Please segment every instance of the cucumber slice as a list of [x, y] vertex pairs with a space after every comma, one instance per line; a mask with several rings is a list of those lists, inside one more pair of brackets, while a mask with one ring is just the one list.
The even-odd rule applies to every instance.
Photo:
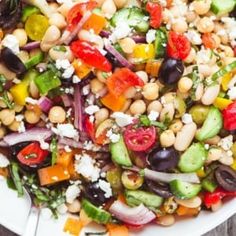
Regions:
[[163, 198], [152, 193], [147, 192], [139, 190], [126, 190], [125, 192], [125, 196], [127, 204], [132, 207], [137, 206], [138, 206], [141, 204], [143, 204], [148, 207], [152, 209], [155, 209], [159, 207], [163, 202]]
[[129, 156], [128, 151], [126, 147], [122, 136], [119, 141], [115, 143], [111, 143], [110, 145], [110, 149], [112, 160], [114, 163], [125, 166], [129, 167], [132, 166], [132, 163]]
[[170, 182], [170, 187], [171, 191], [177, 198], [182, 199], [189, 199], [195, 196], [199, 193], [201, 189], [201, 185], [199, 184], [192, 184], [178, 180], [174, 180]]
[[166, 46], [167, 40], [167, 36], [165, 32], [163, 30], [159, 29], [156, 32], [156, 38], [154, 44], [156, 58], [160, 58], [164, 57]]
[[203, 125], [196, 135], [196, 139], [200, 141], [204, 141], [205, 140], [213, 137], [219, 133], [222, 127], [223, 123], [222, 115], [220, 111], [216, 107], [212, 106], [210, 109], [206, 119], [203, 124]]
[[203, 166], [207, 156], [207, 154], [203, 145], [199, 143], [194, 143], [181, 155], [180, 160], [178, 166], [181, 171], [185, 173], [194, 172], [198, 170]]
[[236, 69], [236, 61], [235, 61], [231, 63], [222, 68], [218, 71], [212, 75], [211, 80], [214, 81], [215, 81], [220, 78], [229, 73], [235, 69]]
[[83, 199], [82, 202], [82, 207], [85, 212], [88, 216], [89, 217], [95, 221], [95, 222], [104, 224], [108, 223], [111, 219], [111, 214], [108, 212], [102, 209], [97, 207], [87, 200], [85, 199]]
[[221, 15], [231, 12], [234, 9], [236, 2], [235, 0], [213, 0], [211, 6], [211, 10], [214, 14]]
[[213, 180], [206, 178], [204, 180], [203, 178], [202, 185], [203, 189], [205, 189], [205, 190], [210, 192], [214, 192], [217, 187], [217, 185]]

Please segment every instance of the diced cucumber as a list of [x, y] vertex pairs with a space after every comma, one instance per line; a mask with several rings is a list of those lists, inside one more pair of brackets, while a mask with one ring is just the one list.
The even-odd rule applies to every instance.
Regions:
[[38, 53], [34, 56], [29, 59], [25, 64], [25, 66], [28, 70], [29, 69], [33, 67], [38, 64], [44, 60], [44, 56], [43, 52], [40, 52]]
[[132, 163], [130, 159], [128, 151], [124, 142], [123, 137], [121, 137], [119, 141], [115, 143], [111, 143], [110, 145], [110, 149], [113, 162], [117, 164], [130, 167], [131, 165], [132, 167]]
[[178, 166], [181, 171], [185, 173], [192, 172], [194, 172], [198, 170], [204, 165], [204, 161], [206, 160], [207, 154], [203, 145], [199, 143], [194, 143], [181, 155], [180, 160]]
[[143, 204], [148, 207], [152, 209], [155, 209], [159, 207], [163, 202], [163, 198], [152, 193], [147, 192], [139, 190], [126, 190], [125, 192], [125, 196], [127, 204], [132, 207], [137, 206], [141, 204]]
[[212, 81], [215, 81], [220, 78], [236, 69], [236, 61], [233, 62], [225, 66], [218, 71], [213, 74], [211, 78]]
[[155, 50], [155, 54], [156, 58], [160, 58], [164, 57], [167, 41], [167, 36], [165, 32], [163, 30], [159, 29], [156, 32], [156, 38], [154, 44]]
[[182, 199], [189, 199], [197, 195], [201, 190], [201, 185], [199, 184], [193, 184], [186, 182], [185, 182], [178, 180], [174, 180], [170, 182], [170, 187], [171, 191], [177, 198]]
[[211, 5], [211, 9], [214, 14], [221, 15], [231, 12], [234, 8], [236, 4], [236, 1], [234, 0], [213, 0]]
[[97, 207], [87, 200], [85, 199], [83, 199], [82, 202], [82, 208], [88, 216], [89, 217], [95, 221], [95, 222], [104, 224], [108, 223], [111, 219], [111, 214], [108, 212], [102, 209]]
[[216, 182], [206, 177], [207, 178], [203, 179], [202, 184], [203, 189], [205, 189], [205, 190], [210, 192], [214, 192], [217, 187], [217, 186]]
[[203, 124], [203, 125], [196, 135], [196, 139], [200, 141], [204, 141], [205, 140], [213, 137], [218, 134], [222, 127], [223, 123], [222, 115], [220, 111], [216, 107], [212, 106], [210, 109], [206, 119]]
[[137, 7], [134, 7], [130, 8], [124, 8], [116, 12], [112, 18], [110, 24], [115, 27], [119, 22], [123, 22], [127, 23], [130, 27], [132, 27], [138, 32], [142, 32], [144, 33], [148, 31], [149, 27], [149, 23], [145, 18], [147, 15], [143, 10]]

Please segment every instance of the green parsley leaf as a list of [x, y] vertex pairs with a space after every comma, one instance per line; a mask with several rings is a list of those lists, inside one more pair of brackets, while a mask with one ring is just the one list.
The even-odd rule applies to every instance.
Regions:
[[65, 46], [61, 45], [59, 46], [57, 46], [53, 47], [53, 49], [54, 51], [65, 52], [67, 51]]
[[9, 109], [13, 109], [14, 103], [11, 101], [10, 100], [8, 96], [8, 95], [7, 91], [4, 91], [2, 96], [1, 97], [1, 98], [6, 105]]

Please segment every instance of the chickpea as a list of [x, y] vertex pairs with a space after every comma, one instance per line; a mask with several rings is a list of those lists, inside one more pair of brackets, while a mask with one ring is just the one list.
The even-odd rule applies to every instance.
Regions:
[[211, 5], [211, 0], [207, 0], [199, 1], [195, 0], [192, 4], [195, 11], [198, 15], [203, 15], [207, 13], [210, 9]]
[[53, 13], [50, 18], [49, 20], [49, 24], [51, 25], [55, 25], [56, 26], [60, 29], [61, 29], [65, 28], [67, 24], [65, 18], [62, 14], [58, 13]]
[[219, 148], [211, 148], [208, 152], [207, 158], [207, 162], [210, 162], [219, 160], [222, 154], [222, 150]]
[[171, 215], [166, 215], [158, 217], [157, 222], [159, 224], [163, 226], [170, 226], [174, 224], [175, 223], [175, 219], [174, 215], [170, 214]]
[[162, 134], [161, 132], [160, 138], [160, 142], [162, 147], [168, 147], [172, 146], [175, 142], [175, 135], [173, 131], [171, 130], [165, 130]]
[[197, 17], [197, 14], [193, 11], [188, 11], [186, 15], [186, 19], [188, 23], [190, 23], [194, 21]]
[[56, 46], [52, 47], [49, 51], [49, 55], [55, 62], [58, 59], [64, 60], [62, 59], [67, 59], [71, 62], [73, 61], [74, 57], [72, 52], [68, 46], [62, 46], [64, 50], [60, 50], [59, 46]]
[[91, 80], [90, 85], [91, 85], [91, 89], [92, 93], [96, 94], [104, 88], [104, 83], [100, 82], [96, 77], [95, 79]]
[[193, 84], [193, 82], [190, 78], [186, 77], [182, 77], [179, 81], [178, 84], [178, 88], [181, 93], [185, 93], [189, 91], [191, 88]]
[[4, 127], [0, 127], [0, 139], [1, 139], [5, 136], [6, 132], [6, 128]]
[[67, 204], [68, 210], [70, 213], [78, 213], [79, 212], [81, 208], [81, 204], [80, 204], [79, 200], [75, 199], [71, 204]]
[[213, 39], [215, 43], [215, 48], [219, 48], [221, 41], [220, 37], [216, 34], [212, 33], [212, 36], [211, 36]]
[[108, 109], [104, 108], [101, 108], [100, 110], [95, 113], [95, 116], [96, 124], [99, 124], [105, 120], [108, 119], [109, 115], [109, 113]]
[[29, 53], [26, 51], [21, 50], [17, 56], [24, 62], [27, 62], [29, 59]]
[[137, 75], [142, 79], [145, 84], [148, 82], [148, 76], [146, 72], [144, 71], [137, 71], [136, 74]]
[[144, 101], [142, 100], [137, 100], [133, 102], [130, 107], [130, 111], [133, 115], [137, 115], [142, 114], [146, 111], [146, 105]]
[[234, 57], [234, 52], [232, 48], [228, 46], [222, 46], [221, 48], [224, 50], [226, 58], [227, 57]]
[[186, 32], [188, 28], [188, 25], [184, 19], [180, 18], [176, 20], [175, 20], [173, 24], [172, 23], [172, 28], [175, 32], [182, 33]]
[[121, 39], [119, 42], [120, 45], [122, 49], [125, 53], [130, 54], [132, 53], [136, 44], [134, 40], [132, 38], [126, 37], [128, 38]]
[[14, 104], [14, 108], [13, 108], [16, 113], [18, 113], [22, 111], [24, 107], [25, 106], [17, 105], [19, 104]]
[[[0, 107], [2, 108], [6, 108], [7, 106], [3, 99], [0, 97]], [[14, 101], [13, 100], [13, 98], [11, 94], [12, 93], [7, 92], [7, 96], [10, 102]]]
[[197, 24], [197, 28], [199, 32], [204, 33], [209, 33], [213, 31], [214, 29], [214, 23], [211, 19], [207, 17], [202, 17], [204, 18], [201, 18]]
[[105, 0], [103, 4], [102, 5], [101, 9], [104, 14], [109, 18], [113, 16], [117, 9], [116, 10], [116, 6], [113, 0]]
[[150, 102], [147, 108], [147, 112], [150, 113], [151, 111], [155, 111], [159, 113], [161, 112], [162, 108], [162, 104], [158, 101], [157, 100], [155, 101]]
[[131, 87], [127, 89], [124, 93], [124, 97], [128, 99], [133, 98], [134, 98], [137, 92], [136, 88], [135, 87]]
[[195, 61], [196, 56], [196, 52], [194, 48], [191, 48], [191, 50], [188, 56], [186, 56], [188, 57], [184, 59], [184, 62], [189, 63], [191, 63]]
[[18, 130], [20, 126], [20, 122], [15, 120], [7, 127], [12, 131], [16, 131], [14, 132], [18, 131]]
[[119, 9], [123, 7], [127, 4], [128, 0], [114, 0], [114, 2], [117, 8]]
[[15, 117], [15, 111], [13, 110], [8, 109], [4, 109], [0, 111], [0, 119], [2, 123], [2, 124], [7, 126], [9, 125], [14, 121]]
[[40, 118], [40, 116], [35, 112], [31, 110], [26, 110], [24, 114], [26, 121], [30, 124], [37, 124], [35, 123], [39, 122]]
[[148, 83], [144, 85], [142, 95], [143, 93], [144, 98], [148, 100], [154, 100], [158, 98], [159, 96], [159, 87], [157, 83]]
[[137, 189], [141, 187], [144, 181], [143, 177], [136, 173], [129, 170], [124, 170], [121, 176], [122, 185], [123, 184], [125, 188], [132, 190], [133, 190]]
[[177, 119], [178, 120], [174, 120], [172, 124], [171, 124], [169, 128], [171, 129], [169, 130], [171, 130], [175, 133], [179, 132], [182, 128], [183, 126], [183, 124], [181, 120]]
[[66, 113], [64, 109], [61, 107], [59, 106], [55, 106], [51, 108], [49, 112], [48, 117], [50, 121], [50, 122], [55, 123], [63, 123], [65, 121], [66, 117]]
[[21, 47], [24, 46], [27, 42], [28, 38], [25, 30], [23, 29], [16, 29], [13, 31], [13, 35], [17, 38], [19, 42], [19, 46]]

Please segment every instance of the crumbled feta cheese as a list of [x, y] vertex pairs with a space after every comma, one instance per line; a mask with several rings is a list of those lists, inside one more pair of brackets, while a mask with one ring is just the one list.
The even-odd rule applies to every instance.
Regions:
[[218, 146], [220, 146], [223, 150], [227, 151], [230, 150], [233, 144], [233, 136], [231, 135], [227, 136], [226, 137], [221, 139], [218, 144]]
[[236, 20], [232, 17], [222, 17], [221, 20], [224, 24], [224, 28], [227, 33], [231, 43], [232, 47], [236, 46]]
[[64, 90], [66, 94], [72, 94], [73, 96], [74, 92], [74, 88], [72, 87], [68, 87], [70, 88], [67, 88]]
[[189, 31], [185, 34], [186, 36], [192, 44], [197, 45], [201, 45], [202, 43], [201, 35], [196, 31], [194, 30], [187, 30]]
[[102, 180], [100, 179], [98, 183], [98, 184], [100, 188], [105, 194], [104, 193], [105, 198], [110, 198], [112, 195], [112, 191], [110, 183], [109, 183], [104, 180]]
[[66, 202], [71, 204], [80, 194], [81, 191], [78, 185], [74, 184], [70, 185], [67, 189], [65, 194], [66, 200]]
[[15, 118], [15, 120], [19, 122], [23, 120], [24, 118], [24, 116], [22, 115], [16, 115]]
[[147, 33], [146, 35], [146, 39], [147, 43], [151, 43], [155, 40], [156, 36], [156, 30], [150, 29]]
[[77, 139], [78, 137], [78, 132], [74, 127], [72, 124], [57, 124], [57, 128], [53, 127], [52, 126], [52, 131], [56, 134], [62, 137], [65, 137]]
[[92, 183], [93, 182], [99, 179], [100, 170], [97, 166], [93, 165], [95, 164], [95, 162], [88, 154], [84, 153], [81, 155], [76, 155], [75, 168], [76, 172], [77, 172], [86, 178], [91, 179]]
[[77, 83], [81, 82], [81, 80], [78, 76], [74, 75], [72, 78], [72, 82], [76, 84]]
[[109, 36], [109, 40], [110, 40], [114, 43], [118, 40], [126, 37], [130, 34], [132, 30], [127, 23], [128, 22], [122, 21], [118, 22], [118, 23], [116, 27], [113, 31], [111, 35]]
[[115, 143], [119, 141], [120, 139], [120, 134], [113, 133], [112, 129], [108, 130], [108, 132], [106, 133], [106, 137], [108, 137], [112, 143]]
[[191, 114], [185, 113], [182, 117], [182, 122], [185, 124], [189, 124], [193, 122]]
[[62, 215], [67, 213], [68, 208], [67, 207], [64, 203], [60, 205], [57, 207], [57, 212]]
[[62, 77], [67, 79], [72, 77], [73, 74], [75, 70], [73, 66], [71, 66], [66, 69], [65, 70], [62, 75]]
[[41, 149], [46, 150], [50, 149], [49, 148], [49, 144], [42, 139], [43, 140], [38, 141], [40, 142], [40, 145]]
[[133, 117], [129, 115], [125, 114], [122, 112], [115, 112], [110, 116], [115, 119], [116, 122], [119, 127], [124, 127], [132, 123], [133, 121]]
[[25, 132], [26, 130], [25, 125], [23, 121], [21, 121], [19, 127], [18, 128], [18, 132], [21, 133]]
[[67, 144], [64, 148], [65, 151], [69, 153], [70, 152], [72, 152], [72, 150]]
[[95, 117], [92, 115], [89, 116], [89, 120], [92, 124], [95, 120]]
[[22, 80], [15, 78], [11, 81], [15, 84], [18, 84], [22, 82], [20, 81]]
[[202, 47], [200, 51], [197, 52], [197, 54], [196, 58], [197, 64], [208, 64], [211, 59], [212, 53], [210, 49], [204, 49], [204, 47]]
[[93, 142], [91, 141], [85, 141], [83, 144], [83, 149], [88, 150], [94, 151], [95, 152], [99, 150], [100, 150], [100, 146], [98, 145], [93, 144]]
[[0, 154], [0, 168], [4, 168], [8, 166], [10, 163], [6, 156], [1, 153]]
[[69, 108], [66, 113], [66, 117], [69, 118], [70, 117], [72, 112], [72, 108]]
[[92, 115], [98, 111], [99, 111], [99, 107], [96, 105], [91, 105], [85, 108], [85, 113], [90, 114], [88, 115]]
[[228, 90], [227, 94], [231, 100], [236, 100], [236, 87], [233, 87]]
[[204, 146], [206, 150], [208, 150], [210, 146], [209, 144], [205, 144]]
[[106, 176], [106, 172], [101, 172], [100, 176], [103, 178], [107, 177]]
[[228, 156], [232, 156], [233, 154], [234, 153], [230, 150], [228, 150], [227, 153]]
[[152, 110], [152, 112], [151, 110], [148, 116], [149, 120], [152, 121], [156, 121], [159, 116], [159, 112], [155, 111]]
[[2, 45], [9, 48], [10, 49], [11, 49], [14, 54], [18, 54], [20, 52], [19, 45], [19, 40], [13, 35], [10, 34], [6, 35], [4, 39], [2, 41]]
[[56, 62], [56, 67], [59, 71], [61, 69], [65, 70], [71, 66], [71, 65], [68, 59], [57, 59]]
[[40, 211], [40, 215], [46, 220], [50, 219], [52, 216], [53, 215], [51, 210], [48, 208], [42, 208]]
[[34, 99], [30, 97], [26, 97], [25, 102], [27, 102], [27, 103], [35, 105], [38, 104], [38, 100]]
[[85, 86], [82, 88], [82, 94], [86, 96], [87, 95], [89, 94], [90, 90], [90, 85], [89, 84]]

